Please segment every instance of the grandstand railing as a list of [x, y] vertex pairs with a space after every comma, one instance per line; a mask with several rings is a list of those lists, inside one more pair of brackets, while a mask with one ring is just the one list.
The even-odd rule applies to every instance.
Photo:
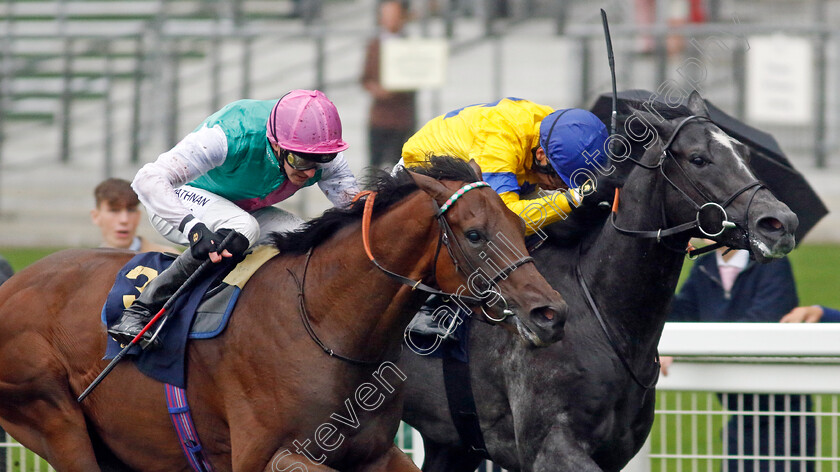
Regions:
[[[667, 376], [661, 377], [657, 386], [656, 422], [646, 445], [626, 470], [634, 472], [669, 471], [738, 471], [741, 464], [736, 462], [731, 468], [728, 459], [748, 461], [767, 458], [771, 455], [776, 459], [790, 452], [790, 435], [785, 435], [783, 450], [773, 450], [762, 456], [744, 454], [741, 442], [738, 450], [729, 450], [721, 437], [729, 416], [735, 415], [737, 432], [743, 432], [744, 420], [770, 416], [786, 417], [782, 426], [787, 430], [795, 423], [803, 427], [807, 418], [814, 418], [816, 429], [814, 440], [816, 452], [812, 457], [790, 456], [787, 464], [776, 462], [778, 472], [814, 470], [823, 472], [840, 470], [840, 430], [837, 425], [840, 420], [840, 342], [840, 324], [707, 323], [667, 323], [659, 346], [661, 354], [676, 357]], [[813, 401], [813, 412], [773, 411], [772, 400], [769, 411], [727, 411], [720, 402], [757, 402], [757, 394], [788, 395], [795, 401], [810, 396]], [[757, 442], [763, 435], [775, 435], [773, 422], [768, 422], [766, 429], [757, 428], [751, 439]]]

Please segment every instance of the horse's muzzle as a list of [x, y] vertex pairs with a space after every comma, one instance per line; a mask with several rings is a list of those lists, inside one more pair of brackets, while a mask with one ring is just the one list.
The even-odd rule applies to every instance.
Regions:
[[781, 210], [777, 210], [760, 215], [757, 219], [752, 230], [750, 245], [753, 253], [759, 262], [764, 262], [769, 259], [781, 257], [791, 251], [795, 246], [795, 232], [798, 226], [798, 217], [791, 211], [785, 208]]

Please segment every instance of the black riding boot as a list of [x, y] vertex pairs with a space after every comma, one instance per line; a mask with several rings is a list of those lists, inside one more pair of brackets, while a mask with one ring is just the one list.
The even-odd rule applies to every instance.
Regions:
[[[161, 273], [149, 283], [139, 297], [135, 300], [131, 306], [124, 310], [121, 319], [107, 331], [121, 345], [127, 345], [145, 326], [200, 265], [202, 261], [193, 257], [191, 251], [188, 249], [174, 260], [172, 265]], [[162, 345], [158, 336], [151, 345], [149, 343], [155, 329], [150, 329], [144, 333], [139, 342], [144, 349], [157, 349]]]

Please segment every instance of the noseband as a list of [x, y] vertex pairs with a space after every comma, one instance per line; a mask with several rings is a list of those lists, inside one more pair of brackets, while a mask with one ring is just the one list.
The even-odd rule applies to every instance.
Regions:
[[[658, 163], [654, 165], [648, 165], [631, 158], [627, 158], [639, 166], [651, 170], [658, 169], [665, 180], [686, 200], [696, 209], [696, 216], [694, 220], [669, 228], [661, 228], [657, 230], [647, 231], [632, 230], [621, 228], [615, 222], [618, 207], [619, 189], [616, 189], [612, 210], [611, 219], [612, 226], [620, 233], [634, 237], [643, 238], [655, 238], [658, 243], [664, 243], [661, 238], [677, 234], [697, 228], [702, 234], [708, 237], [715, 237], [721, 235], [725, 230], [738, 227], [739, 223], [728, 220], [726, 209], [735, 199], [748, 190], [753, 189], [748, 202], [745, 215], [749, 215], [749, 209], [758, 190], [765, 187], [760, 181], [754, 180], [736, 191], [721, 203], [716, 202], [706, 194], [684, 169], [671, 153], [670, 148], [682, 127], [692, 120], [712, 121], [707, 118], [696, 115], [691, 115], [682, 120], [662, 147], [662, 151]], [[672, 157], [677, 167], [696, 192], [706, 203], [699, 204], [682, 189], [673, 182], [664, 171], [664, 163], [667, 157]], [[711, 230], [703, 227], [701, 221], [702, 212], [710, 210], [719, 212], [721, 216], [721, 225], [718, 231]], [[689, 252], [689, 258], [695, 258], [700, 255], [720, 247], [721, 243], [716, 243], [700, 249], [674, 250], [681, 253]], [[744, 221], [741, 225], [748, 239], [749, 235], [748, 223]], [[665, 213], [663, 200], [663, 226], [665, 226]]]

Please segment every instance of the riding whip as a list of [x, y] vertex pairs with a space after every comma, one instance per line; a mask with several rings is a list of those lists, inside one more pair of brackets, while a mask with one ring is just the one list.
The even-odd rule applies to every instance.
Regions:
[[[102, 381], [115, 367], [129, 351], [134, 346], [138, 343], [144, 333], [149, 330], [166, 312], [166, 316], [161, 323], [161, 327], [169, 316], [168, 309], [194, 284], [213, 263], [208, 259], [203, 262], [187, 279], [167, 301], [159, 311], [146, 325], [111, 361], [103, 370], [82, 393], [77, 399], [77, 402], [82, 402]], [[218, 252], [221, 253], [226, 244], [234, 237], [235, 231], [230, 231], [219, 246]], [[157, 336], [160, 331], [160, 326], [154, 335]]]
[[605, 10], [601, 9], [601, 14], [605, 38], [609, 64], [611, 74], [612, 92], [612, 100], [611, 123], [610, 135], [612, 136], [616, 134], [617, 111], [617, 91], [614, 56], [607, 16]]

